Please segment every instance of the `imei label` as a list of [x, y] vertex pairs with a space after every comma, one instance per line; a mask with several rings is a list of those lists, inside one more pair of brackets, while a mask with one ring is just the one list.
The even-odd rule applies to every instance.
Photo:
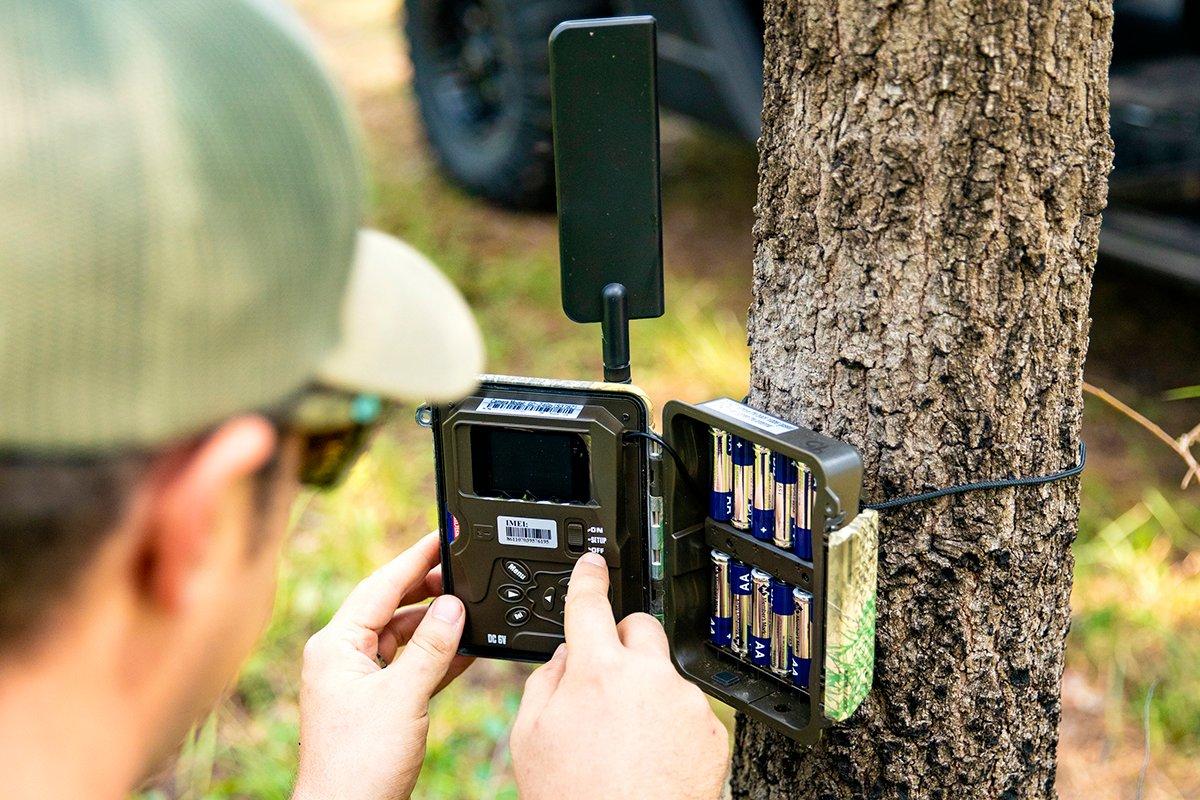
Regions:
[[562, 418], [577, 418], [583, 410], [584, 405], [542, 401], [530, 401], [500, 398], [485, 398], [478, 404], [477, 412], [504, 413], [525, 416], [542, 416]]
[[497, 516], [498, 539], [501, 544], [553, 549], [558, 547], [558, 537], [557, 520], [502, 516]]

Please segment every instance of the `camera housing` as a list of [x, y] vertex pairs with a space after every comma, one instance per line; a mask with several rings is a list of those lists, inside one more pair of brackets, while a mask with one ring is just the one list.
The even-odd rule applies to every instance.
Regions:
[[437, 464], [444, 588], [464, 600], [468, 613], [462, 648], [464, 654], [532, 661], [545, 661], [563, 640], [563, 608], [567, 578], [577, 558], [588, 550], [604, 555], [610, 570], [612, 603], [618, 617], [651, 609], [649, 557], [650, 463], [643, 440], [627, 435], [649, 431], [651, 406], [639, 389], [626, 385], [486, 376], [475, 393], [459, 402], [434, 409], [432, 419]]

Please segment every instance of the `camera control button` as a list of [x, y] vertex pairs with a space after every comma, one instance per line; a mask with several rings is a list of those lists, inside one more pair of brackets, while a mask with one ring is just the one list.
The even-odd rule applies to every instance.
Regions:
[[554, 610], [557, 597], [556, 586], [548, 586], [541, 595], [540, 600], [541, 609], [548, 612]]
[[520, 561], [512, 559], [508, 559], [503, 562], [502, 567], [505, 573], [518, 582], [522, 584], [528, 584], [531, 578], [531, 573], [527, 565]]
[[508, 624], [513, 627], [519, 627], [524, 625], [529, 620], [530, 614], [529, 609], [519, 606], [509, 609], [504, 618]]
[[524, 591], [518, 586], [511, 584], [506, 584], [499, 587], [498, 592], [499, 597], [505, 601], [511, 603], [519, 602], [524, 596]]

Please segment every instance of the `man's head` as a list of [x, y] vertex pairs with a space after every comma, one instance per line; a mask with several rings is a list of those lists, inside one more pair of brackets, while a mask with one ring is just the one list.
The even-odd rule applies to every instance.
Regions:
[[119, 692], [131, 722], [165, 742], [179, 733], [227, 682], [267, 617], [288, 505], [305, 473], [327, 480], [379, 415], [380, 398], [441, 400], [466, 392], [482, 365], [479, 333], [459, 295], [427, 262], [391, 237], [359, 230], [362, 171], [354, 126], [295, 18], [268, 1], [0, 0], [0, 262], [4, 288], [0, 295], [0, 685], [36, 681], [38, 663]]

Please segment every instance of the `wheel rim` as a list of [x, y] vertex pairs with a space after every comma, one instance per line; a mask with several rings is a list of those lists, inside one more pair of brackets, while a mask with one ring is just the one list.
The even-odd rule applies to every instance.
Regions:
[[437, 64], [436, 93], [439, 105], [454, 122], [478, 135], [492, 127], [504, 110], [504, 83], [505, 61], [495, 15], [487, 0], [452, 0], [438, 4], [437, 19], [434, 26]]

